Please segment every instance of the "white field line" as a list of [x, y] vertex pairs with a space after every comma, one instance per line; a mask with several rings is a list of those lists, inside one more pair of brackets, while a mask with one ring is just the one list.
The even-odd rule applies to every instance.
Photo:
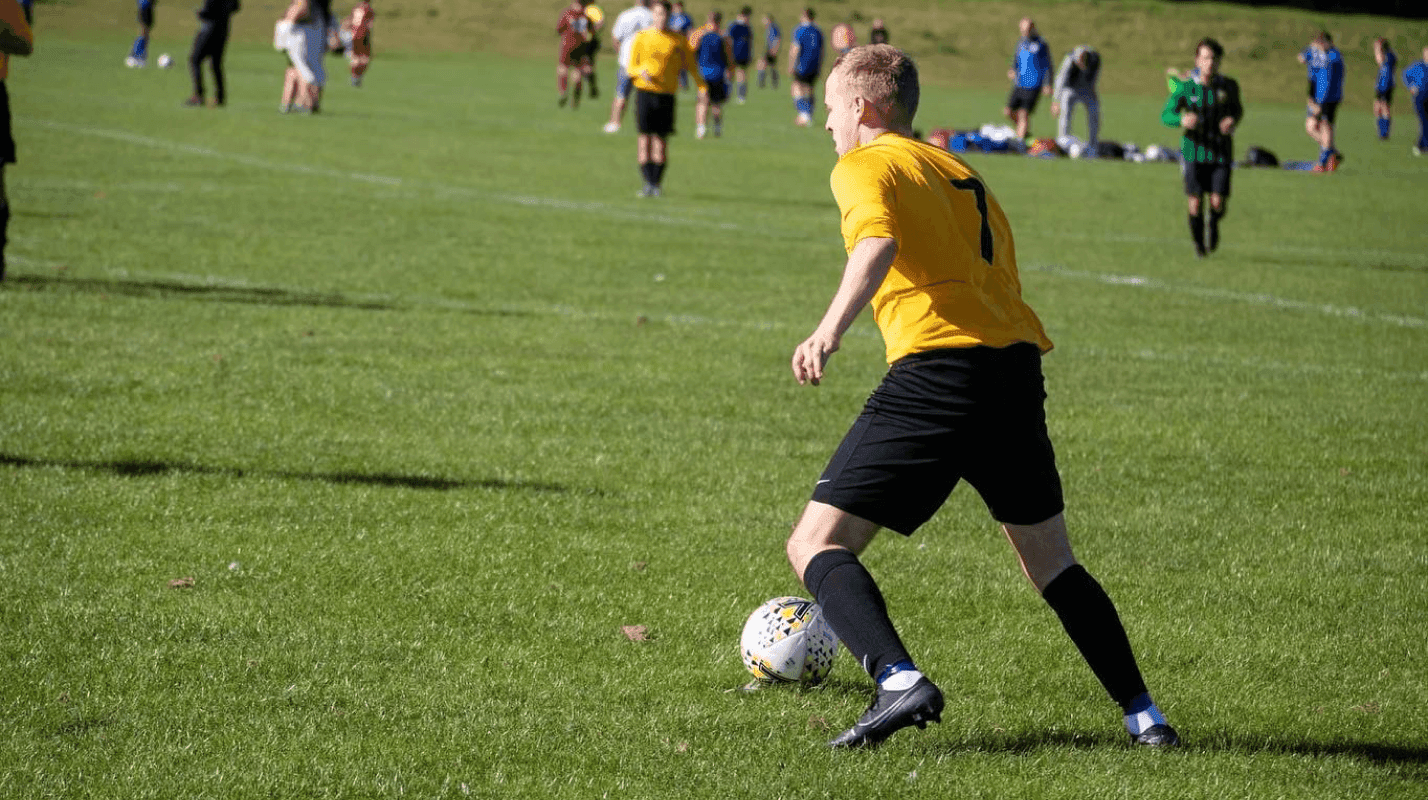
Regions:
[[[411, 182], [401, 178], [275, 162], [244, 155], [223, 153], [212, 149], [168, 141], [117, 130], [103, 129], [46, 120], [33, 120], [29, 123], [58, 130], [176, 152], [230, 161], [271, 171], [303, 173], [385, 186], [424, 189], [436, 195], [584, 212], [619, 218], [709, 228], [710, 220], [626, 211], [593, 201], [576, 201], [536, 196], [491, 194], [473, 188]], [[1401, 327], [1428, 328], [1428, 319], [1406, 315], [1385, 314], [1356, 308], [1282, 298], [1267, 294], [1235, 292], [1227, 290], [1170, 284], [1147, 277], [1088, 272], [1050, 265], [1022, 267], [1024, 271], [1037, 271], [1068, 277], [1226, 301], [1308, 312], [1365, 322], [1378, 322]], [[740, 225], [722, 222], [718, 227], [725, 230], [739, 230]]]
[[1041, 266], [1023, 266], [1023, 271], [1044, 273], [1120, 286], [1126, 286], [1170, 293], [1184, 294], [1209, 299], [1249, 304], [1295, 311], [1301, 311], [1366, 322], [1377, 322], [1400, 327], [1415, 328], [1428, 328], [1428, 319], [1406, 315], [1380, 313], [1353, 307], [1289, 299], [1262, 293], [1252, 293], [1174, 284], [1147, 277], [1075, 270], [1053, 265]]

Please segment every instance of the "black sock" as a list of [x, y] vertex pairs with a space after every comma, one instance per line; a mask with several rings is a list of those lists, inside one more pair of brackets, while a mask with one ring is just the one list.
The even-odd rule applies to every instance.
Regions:
[[666, 166], [665, 162], [652, 163], [654, 177], [653, 184], [659, 187], [662, 183], [662, 179]]
[[1132, 701], [1147, 690], [1123, 626], [1112, 602], [1100, 585], [1079, 563], [1067, 569], [1054, 579], [1042, 592], [1043, 598], [1057, 614], [1070, 637], [1102, 685], [1125, 712]]
[[1208, 230], [1208, 242], [1207, 246], [1209, 251], [1216, 251], [1219, 241], [1219, 222], [1226, 215], [1224, 210], [1216, 210], [1212, 208], [1210, 212]]
[[653, 164], [652, 162], [641, 162], [639, 165], [641, 174], [644, 180], [647, 185], [653, 185], [654, 181]]
[[10, 217], [10, 209], [7, 201], [0, 204], [0, 280], [3, 280], [5, 272], [5, 256], [4, 251], [8, 241], [8, 224]]
[[1196, 252], [1203, 255], [1205, 253], [1204, 238], [1204, 218], [1203, 214], [1188, 215], [1190, 231], [1196, 248]]
[[888, 666], [910, 659], [887, 613], [885, 602], [872, 576], [853, 553], [839, 548], [820, 552], [806, 565], [804, 583], [821, 607], [825, 618], [842, 643], [870, 675], [876, 677]]

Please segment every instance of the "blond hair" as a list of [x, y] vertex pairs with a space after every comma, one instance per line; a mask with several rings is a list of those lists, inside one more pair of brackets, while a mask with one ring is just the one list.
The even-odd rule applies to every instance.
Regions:
[[855, 47], [838, 58], [831, 71], [845, 81], [849, 90], [869, 103], [886, 111], [890, 123], [896, 125], [910, 125], [918, 107], [920, 96], [920, 88], [916, 65], [909, 56], [891, 45], [879, 44]]

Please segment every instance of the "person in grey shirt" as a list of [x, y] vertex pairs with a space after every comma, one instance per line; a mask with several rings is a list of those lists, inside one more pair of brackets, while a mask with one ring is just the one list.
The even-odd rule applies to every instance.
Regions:
[[1074, 104], [1080, 103], [1086, 106], [1088, 133], [1086, 143], [1086, 152], [1095, 154], [1098, 141], [1100, 120], [1099, 105], [1096, 88], [1100, 69], [1100, 56], [1095, 50], [1083, 45], [1075, 48], [1064, 58], [1056, 74], [1053, 86], [1053, 96], [1052, 113], [1058, 116], [1057, 142], [1061, 142], [1070, 136]]

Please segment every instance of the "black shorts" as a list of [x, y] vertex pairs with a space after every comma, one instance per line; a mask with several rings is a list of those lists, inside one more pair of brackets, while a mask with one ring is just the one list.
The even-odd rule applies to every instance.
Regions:
[[734, 63], [735, 67], [742, 69], [747, 68], [751, 62], [751, 58], [742, 58], [744, 59], [735, 58]]
[[1228, 198], [1230, 194], [1231, 164], [1183, 162], [1182, 167], [1186, 195], [1196, 197], [1208, 193], [1215, 194]]
[[1387, 89], [1380, 91], [1376, 91], [1374, 98], [1376, 100], [1382, 101], [1391, 105], [1394, 87], [1390, 85]]
[[1336, 115], [1339, 101], [1318, 103], [1318, 111], [1312, 115], [1318, 120], [1334, 124], [1336, 119]]
[[8, 93], [4, 81], [0, 79], [0, 165], [16, 163], [16, 148], [12, 133], [12, 123]]
[[665, 137], [674, 133], [675, 95], [652, 92], [636, 89], [635, 115], [638, 133]]
[[778, 56], [776, 52], [765, 52], [764, 60], [767, 65], [771, 67], [776, 65]]
[[729, 89], [727, 82], [721, 79], [706, 81], [709, 102], [714, 105], [721, 105], [728, 101]]
[[813, 492], [813, 499], [909, 536], [940, 508], [962, 478], [976, 489], [996, 521], [1013, 524], [1037, 524], [1064, 510], [1062, 488], [1043, 414], [1045, 393], [1039, 348], [1027, 342], [1004, 348], [978, 347], [945, 349], [911, 355], [894, 363], [829, 462]]
[[1038, 88], [1017, 87], [1012, 89], [1007, 101], [1006, 109], [1014, 111], [1024, 108], [1028, 114], [1033, 113], [1039, 101], [1042, 91]]
[[800, 83], [806, 84], [811, 86], [817, 82], [819, 75], [819, 70], [816, 69], [809, 72], [795, 72], [793, 76], [793, 80]]

